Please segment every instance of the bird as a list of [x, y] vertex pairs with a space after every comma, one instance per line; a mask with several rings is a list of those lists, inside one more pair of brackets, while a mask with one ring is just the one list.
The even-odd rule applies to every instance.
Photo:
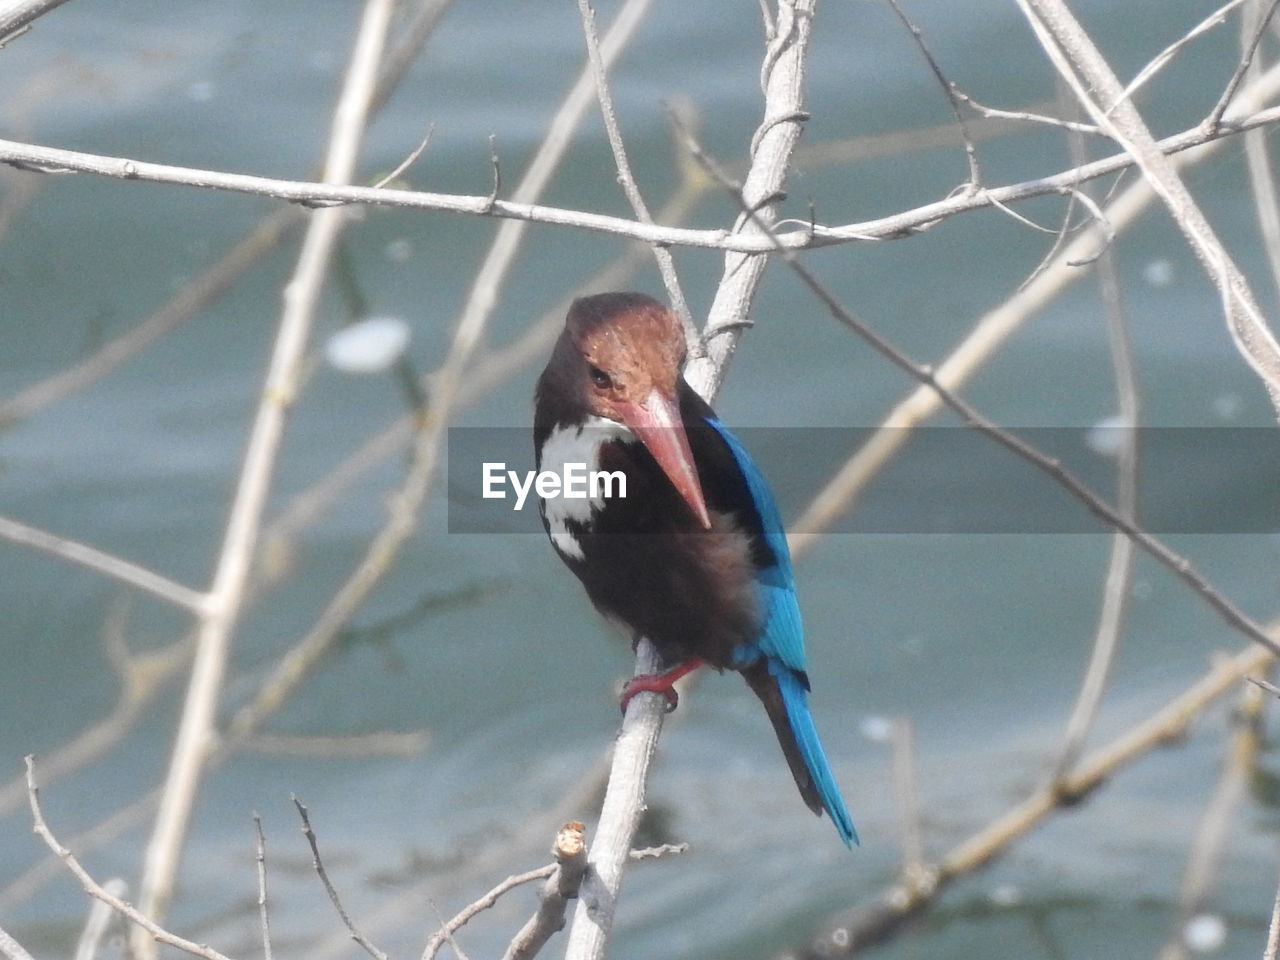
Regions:
[[802, 624], [784, 528], [767, 483], [744, 447], [682, 376], [687, 353], [683, 324], [669, 308], [644, 293], [611, 292], [575, 299], [534, 393], [534, 439], [536, 470], [562, 472], [567, 464], [626, 478], [624, 484], [592, 486], [582, 497], [539, 496], [539, 513], [554, 550], [581, 582], [591, 602], [602, 614], [652, 643], [663, 661], [663, 673], [635, 676], [622, 692], [622, 708], [643, 689], [663, 694], [672, 710], [678, 701], [672, 683], [702, 666], [739, 672], [765, 708], [804, 803], [816, 814], [828, 814], [846, 848], [858, 843], [857, 834], [817, 734], [810, 709]]

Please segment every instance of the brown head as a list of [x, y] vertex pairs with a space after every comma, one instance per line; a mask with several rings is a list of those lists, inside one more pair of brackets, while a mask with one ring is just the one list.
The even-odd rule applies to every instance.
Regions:
[[560, 408], [556, 419], [581, 422], [591, 415], [624, 424], [643, 442], [704, 527], [711, 526], [679, 410], [679, 391], [686, 350], [683, 328], [675, 314], [653, 298], [639, 293], [608, 293], [576, 299], [568, 312], [565, 328], [538, 385], [537, 400], [540, 410], [549, 405]]

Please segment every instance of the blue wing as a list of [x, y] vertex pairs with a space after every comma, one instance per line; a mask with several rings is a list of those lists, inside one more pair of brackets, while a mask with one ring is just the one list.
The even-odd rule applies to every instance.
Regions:
[[762, 629], [754, 649], [743, 649], [739, 655], [746, 664], [763, 655], [776, 682], [787, 716], [787, 722], [822, 803], [846, 846], [859, 843], [857, 834], [820, 743], [808, 703], [808, 691], [802, 624], [794, 586], [791, 561], [780, 514], [762, 475], [743, 446], [719, 420], [709, 417], [707, 422], [723, 440], [731, 452], [745, 482], [766, 543], [773, 556], [773, 562], [759, 569], [756, 574], [764, 615]]
[[791, 561], [785, 532], [778, 509], [763, 476], [746, 450], [732, 433], [718, 419], [709, 419], [708, 423], [725, 442], [732, 454], [746, 483], [754, 509], [760, 520], [764, 538], [775, 559], [773, 564], [757, 571], [756, 577], [761, 589], [761, 601], [764, 619], [761, 635], [757, 642], [760, 652], [769, 657], [778, 659], [793, 670], [804, 672], [806, 668], [802, 623], [794, 586]]

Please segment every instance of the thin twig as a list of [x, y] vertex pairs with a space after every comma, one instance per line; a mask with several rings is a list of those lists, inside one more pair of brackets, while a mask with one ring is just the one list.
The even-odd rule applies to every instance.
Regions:
[[[1052, 774], [1056, 779], [1067, 775], [1081, 754], [1104, 694], [1123, 626], [1130, 589], [1134, 549], [1133, 541], [1119, 531], [1112, 534], [1107, 570], [1090, 659], [1063, 736], [1063, 742]], [[1116, 510], [1123, 516], [1137, 523], [1139, 465], [1138, 434], [1140, 415], [1139, 387], [1112, 245], [1109, 241], [1098, 253], [1098, 286], [1104, 306], [1122, 442], [1117, 455]], [[1085, 162], [1085, 144], [1078, 133], [1068, 138], [1073, 162]], [[1096, 216], [1099, 225], [1106, 222], [1100, 211]]]
[[118, 913], [148, 933], [153, 941], [169, 945], [205, 960], [231, 960], [210, 946], [195, 943], [170, 932], [150, 917], [106, 890], [92, 878], [69, 850], [60, 844], [46, 823], [39, 801], [33, 756], [25, 757], [29, 799], [35, 832], [76, 877], [89, 895], [107, 904]]
[[[1277, 299], [1272, 304], [1280, 307], [1280, 197], [1273, 173], [1273, 166], [1267, 137], [1255, 130], [1244, 134], [1244, 150], [1255, 214], [1258, 220], [1262, 241], [1261, 247], [1266, 257]], [[1252, 42], [1253, 23], [1261, 14], [1262, 0], [1257, 0], [1249, 4], [1241, 21], [1240, 40], [1242, 47]], [[1245, 73], [1246, 80], [1252, 86], [1262, 72], [1258, 59], [1252, 59]]]
[[441, 925], [440, 929], [429, 938], [422, 954], [422, 960], [432, 960], [451, 935], [478, 914], [493, 907], [500, 898], [511, 890], [536, 880], [551, 877], [558, 867], [553, 863], [523, 873], [510, 876], [498, 884], [477, 900], [470, 904], [449, 920]]
[[1012, 111], [988, 107], [952, 85], [952, 92], [957, 99], [984, 118], [996, 120], [1006, 120], [1047, 125], [1085, 134], [1101, 135], [1096, 125], [1064, 119], [1030, 111]]
[[262, 939], [264, 960], [272, 960], [273, 954], [271, 942], [267, 884], [266, 853], [266, 841], [260, 817], [255, 811], [252, 815], [255, 834], [255, 855], [257, 878], [259, 920]]
[[302, 820], [302, 831], [311, 850], [314, 868], [331, 902], [352, 939], [376, 960], [388, 960], [387, 955], [370, 942], [356, 927], [345, 909], [335, 888], [327, 874], [319, 849], [316, 835], [310, 822], [307, 807], [295, 796], [290, 796]]
[[422, 140], [399, 164], [383, 177], [376, 181], [373, 185], [378, 188], [383, 187], [399, 178], [404, 172], [416, 162], [429, 145], [435, 126], [431, 126]]
[[687, 852], [689, 848], [689, 843], [667, 843], [649, 847], [630, 850], [629, 856], [633, 860], [639, 860], [656, 859], [671, 855], [681, 854]]
[[931, 71], [947, 98], [949, 107], [954, 121], [960, 130], [969, 170], [968, 190], [979, 189], [983, 181], [980, 165], [975, 144], [970, 135], [967, 124], [959, 108], [961, 99], [955, 86], [946, 76], [925, 42], [922, 32], [908, 16], [898, 0], [887, 0], [890, 6], [900, 21], [911, 35], [917, 47], [925, 59]]
[[0, 516], [0, 538], [45, 552], [87, 568], [144, 591], [167, 602], [197, 613], [204, 611], [208, 599], [206, 595], [124, 559], [88, 545], [44, 531], [8, 517]]
[[1208, 130], [1215, 130], [1221, 121], [1222, 117], [1253, 64], [1256, 51], [1278, 6], [1280, 6], [1280, 0], [1272, 0], [1265, 12], [1254, 25], [1252, 37], [1245, 43], [1240, 60], [1218, 101], [1204, 122]]
[[[619, 182], [638, 222], [652, 224], [653, 220], [637, 184], [630, 165], [617, 117], [608, 81], [606, 65], [601, 54], [594, 13], [590, 0], [578, 0], [578, 8], [583, 27], [588, 55], [608, 141], [613, 155]], [[687, 341], [693, 351], [700, 351], [700, 338], [677, 275], [673, 258], [668, 247], [654, 244], [652, 250], [672, 307], [684, 327]]]
[[1198, 37], [1224, 23], [1227, 14], [1248, 0], [1230, 0], [1212, 13], [1180, 38], [1168, 46], [1146, 64], [1122, 91], [1120, 100], [1129, 100], [1144, 85], [1171, 61], [1176, 54]]

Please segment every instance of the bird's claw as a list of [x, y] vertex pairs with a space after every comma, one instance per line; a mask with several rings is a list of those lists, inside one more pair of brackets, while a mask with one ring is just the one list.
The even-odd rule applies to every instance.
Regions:
[[673, 686], [674, 678], [667, 674], [642, 674], [633, 677], [624, 687], [620, 697], [620, 708], [624, 716], [631, 700], [637, 694], [643, 692], [650, 692], [661, 693], [666, 699], [665, 713], [671, 713], [678, 707], [679, 697]]

